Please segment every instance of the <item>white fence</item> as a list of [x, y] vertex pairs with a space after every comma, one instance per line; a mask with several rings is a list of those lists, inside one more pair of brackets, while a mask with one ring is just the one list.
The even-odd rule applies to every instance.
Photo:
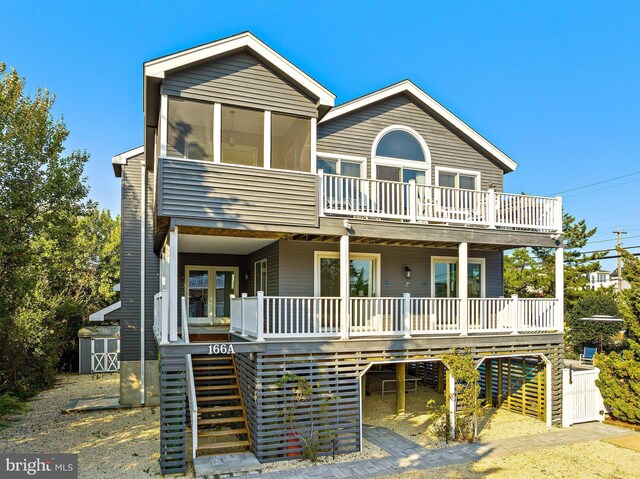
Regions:
[[563, 330], [562, 317], [558, 312], [556, 299], [485, 298], [479, 299], [468, 299], [465, 304], [460, 298], [414, 298], [407, 294], [402, 297], [351, 297], [347, 309], [348, 321], [341, 321], [341, 299], [334, 297], [298, 297], [264, 296], [259, 291], [258, 296], [232, 299], [231, 308], [231, 331], [242, 335], [260, 340], [271, 338], [326, 337], [403, 336], [408, 337], [435, 334], [514, 334], [557, 332]]
[[595, 383], [599, 373], [599, 369], [595, 368], [593, 369], [585, 370], [563, 369], [562, 410], [562, 425], [565, 427], [578, 423], [597, 421], [602, 421], [606, 412], [601, 393]]
[[357, 178], [326, 174], [320, 172], [321, 214], [405, 220], [412, 222], [434, 222], [529, 230], [558, 232], [562, 230], [562, 212], [561, 199], [502, 193], [497, 193], [492, 189], [484, 191], [421, 185], [417, 185], [413, 180], [407, 183], [392, 181]]

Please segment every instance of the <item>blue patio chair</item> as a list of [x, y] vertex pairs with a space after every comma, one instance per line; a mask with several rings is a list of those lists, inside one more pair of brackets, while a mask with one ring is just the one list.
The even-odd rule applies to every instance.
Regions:
[[595, 347], [585, 347], [583, 352], [580, 356], [580, 364], [589, 364], [593, 365], [594, 356], [597, 350]]

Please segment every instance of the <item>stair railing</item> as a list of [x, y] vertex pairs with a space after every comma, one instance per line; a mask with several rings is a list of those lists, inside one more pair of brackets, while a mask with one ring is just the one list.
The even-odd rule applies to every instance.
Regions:
[[184, 296], [181, 299], [181, 316], [182, 334], [182, 338], [185, 343], [190, 343], [188, 324], [188, 318], [186, 304], [186, 300]]
[[192, 444], [192, 456], [195, 460], [198, 446], [198, 415], [197, 402], [194, 379], [192, 358], [191, 354], [186, 354], [186, 367], [187, 391], [191, 422]]

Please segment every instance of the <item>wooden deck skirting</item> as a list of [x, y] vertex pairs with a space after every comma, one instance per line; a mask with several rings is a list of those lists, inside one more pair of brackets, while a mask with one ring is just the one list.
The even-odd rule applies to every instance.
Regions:
[[[314, 385], [314, 398], [298, 411], [296, 426], [301, 430], [312, 426], [323, 438], [320, 445], [320, 454], [331, 454], [334, 445], [331, 441], [334, 437], [336, 454], [359, 451], [361, 444], [360, 426], [361, 388], [360, 376], [370, 363], [399, 362], [414, 362], [438, 359], [454, 348], [467, 347], [476, 359], [506, 357], [501, 360], [502, 367], [498, 367], [497, 358], [492, 360], [493, 396], [499, 397], [511, 389], [509, 406], [514, 410], [538, 417], [545, 412], [544, 404], [534, 401], [534, 396], [544, 395], [544, 386], [540, 379], [536, 382], [528, 371], [524, 403], [518, 399], [516, 392], [518, 380], [512, 378], [509, 390], [509, 363], [513, 372], [522, 371], [522, 357], [534, 353], [543, 354], [551, 363], [551, 385], [553, 389], [551, 415], [553, 424], [561, 423], [561, 372], [563, 357], [562, 335], [533, 335], [509, 338], [499, 342], [494, 338], [471, 338], [467, 341], [442, 338], [404, 341], [394, 340], [327, 341], [286, 343], [247, 343], [247, 348], [239, 348], [235, 356], [254, 452], [259, 461], [267, 462], [299, 458], [302, 448], [281, 415], [283, 399], [287, 393], [275, 385], [285, 372], [305, 377]], [[161, 346], [161, 373], [163, 394], [173, 394], [164, 398], [161, 407], [161, 463], [163, 472], [180, 472], [186, 465], [186, 402], [184, 384], [184, 355], [188, 347]], [[536, 368], [535, 377], [540, 377]]]

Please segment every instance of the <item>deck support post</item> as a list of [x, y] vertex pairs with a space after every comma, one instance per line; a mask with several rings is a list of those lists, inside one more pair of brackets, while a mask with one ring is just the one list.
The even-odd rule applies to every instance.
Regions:
[[445, 392], [445, 370], [444, 365], [442, 361], [438, 361], [437, 366], [437, 392], [440, 394], [444, 392]]
[[349, 235], [342, 235], [340, 241], [340, 326], [340, 337], [343, 341], [349, 339], [349, 289], [350, 285], [349, 281], [350, 277], [349, 246]]
[[468, 242], [463, 242], [459, 244], [458, 270], [459, 269], [457, 281], [457, 295], [460, 300], [460, 329], [461, 335], [465, 336], [468, 335], [469, 320], [468, 315]]
[[[169, 261], [169, 338], [169, 342], [177, 342], [178, 304], [178, 245], [179, 237], [178, 228], [176, 225], [169, 233], [170, 238]], [[187, 321], [189, 318], [182, 318], [183, 321]]]
[[451, 437], [455, 439], [456, 404], [455, 393], [455, 379], [450, 371], [447, 367], [446, 372], [446, 402], [448, 410], [449, 418], [449, 432]]
[[406, 386], [405, 382], [406, 374], [406, 363], [402, 362], [396, 364], [396, 414], [398, 415], [405, 414], [406, 394]]
[[558, 332], [564, 332], [564, 258], [563, 247], [562, 245], [556, 249], [555, 254], [555, 296], [557, 301], [556, 304], [555, 319]]
[[485, 359], [485, 395], [487, 404], [491, 406], [493, 402], [492, 391], [492, 359]]

